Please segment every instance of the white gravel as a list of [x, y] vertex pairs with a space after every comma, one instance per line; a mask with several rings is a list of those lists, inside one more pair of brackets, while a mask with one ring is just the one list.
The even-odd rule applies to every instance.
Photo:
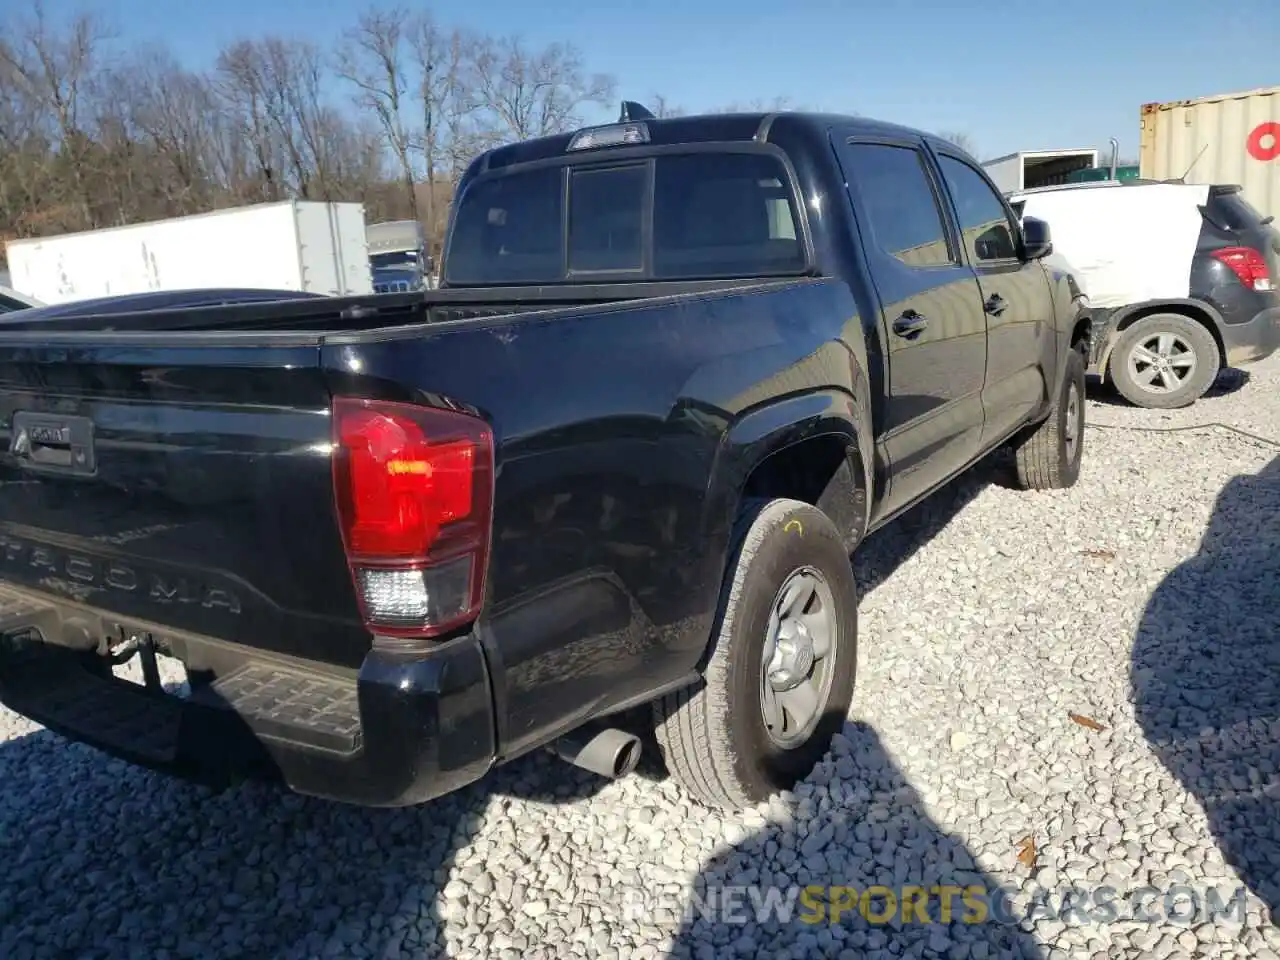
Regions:
[[[1280, 904], [1280, 449], [1211, 427], [1170, 434], [1091, 429], [1082, 481], [1070, 492], [1028, 496], [999, 485], [1000, 464], [980, 468], [868, 543], [855, 563], [863, 586], [860, 675], [854, 713], [826, 762], [794, 795], [732, 817], [690, 808], [674, 785], [639, 776], [607, 785], [541, 754], [502, 770], [481, 785], [417, 810], [371, 812], [293, 797], [255, 785], [216, 795], [111, 761], [0, 711], [0, 957], [589, 957], [730, 956], [1097, 957], [1280, 957], [1280, 938], [1264, 903]], [[1024, 924], [870, 924], [854, 910], [835, 925], [751, 916], [763, 890], [785, 900], [797, 885], [868, 886], [1003, 884], [1020, 906], [1042, 888], [1057, 913], [1068, 888], [1115, 887], [1117, 919], [1096, 916], [1096, 898], [1071, 918], [1034, 913]], [[1246, 388], [1167, 415], [1093, 401], [1090, 418], [1125, 426], [1183, 426], [1218, 420], [1280, 441], [1280, 359], [1254, 368]], [[1228, 904], [1237, 887], [1248, 889], [1241, 914], [1192, 924], [1169, 919], [1164, 898], [1179, 883], [1206, 903], [1209, 886]], [[739, 909], [705, 919], [682, 910], [695, 895], [710, 904], [725, 883], [739, 891]], [[1146, 921], [1128, 919], [1127, 893], [1149, 885]], [[1033, 867], [1016, 859], [1028, 836], [1036, 847]]]
[[1099, 384], [1091, 385], [1090, 422], [1100, 425], [1167, 429], [1191, 427], [1216, 423], [1242, 430], [1280, 442], [1280, 353], [1261, 363], [1225, 371], [1205, 396], [1190, 406], [1170, 411], [1140, 409], [1130, 405], [1113, 390]]

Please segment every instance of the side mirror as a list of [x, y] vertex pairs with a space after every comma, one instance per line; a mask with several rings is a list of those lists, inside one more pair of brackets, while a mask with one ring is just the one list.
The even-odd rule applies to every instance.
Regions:
[[1027, 261], [1040, 259], [1052, 253], [1053, 247], [1050, 228], [1047, 222], [1030, 216], [1023, 218], [1022, 223], [1023, 245], [1023, 256]]

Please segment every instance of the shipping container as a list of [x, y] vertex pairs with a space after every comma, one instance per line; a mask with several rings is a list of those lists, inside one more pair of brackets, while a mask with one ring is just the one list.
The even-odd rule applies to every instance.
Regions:
[[1140, 172], [1144, 179], [1179, 179], [1198, 184], [1239, 184], [1246, 199], [1262, 213], [1280, 218], [1280, 86], [1186, 100], [1145, 104], [1141, 107]]
[[1076, 170], [1097, 166], [1098, 153], [1097, 149], [1082, 148], [1074, 149], [1021, 151], [983, 162], [982, 166], [997, 188], [1005, 193], [1064, 183], [1069, 175]]
[[356, 203], [289, 201], [233, 208], [210, 213], [57, 236], [10, 241], [6, 248], [13, 288], [51, 305], [97, 297], [156, 291], [224, 287], [302, 291], [330, 295], [365, 295], [373, 292], [363, 205]]

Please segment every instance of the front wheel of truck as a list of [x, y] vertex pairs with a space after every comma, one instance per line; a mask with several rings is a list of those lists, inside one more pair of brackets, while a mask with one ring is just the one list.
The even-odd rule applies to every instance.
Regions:
[[796, 785], [823, 758], [833, 735], [843, 727], [852, 698], [857, 660], [857, 590], [848, 555], [837, 529], [824, 513], [807, 503], [786, 499], [750, 502], [738, 520], [710, 656], [701, 683], [664, 697], [655, 704], [657, 741], [668, 770], [694, 797], [709, 806], [733, 809], [751, 805]]
[[1086, 365], [1080, 351], [1073, 349], [1066, 353], [1064, 376], [1049, 417], [1028, 435], [1013, 443], [1017, 485], [1025, 490], [1065, 489], [1075, 485], [1080, 474], [1085, 436]]

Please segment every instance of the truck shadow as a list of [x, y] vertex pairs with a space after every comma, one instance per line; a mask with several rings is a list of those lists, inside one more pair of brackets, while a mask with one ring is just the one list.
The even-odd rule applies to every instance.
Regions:
[[1275, 916], [1280, 908], [1280, 460], [1277, 456], [1259, 474], [1235, 476], [1219, 494], [1197, 554], [1170, 572], [1149, 599], [1134, 642], [1130, 679], [1137, 718], [1154, 753], [1204, 808], [1213, 836], [1225, 860]]
[[[163, 949], [172, 957], [310, 958], [328, 956], [394, 958], [434, 953], [444, 946], [446, 930], [497, 928], [525, 956], [537, 946], [512, 919], [521, 907], [521, 868], [532, 872], [548, 852], [548, 836], [536, 824], [556, 807], [588, 802], [610, 783], [539, 751], [513, 761], [472, 786], [417, 808], [370, 810], [292, 795], [270, 784], [248, 783], [218, 793], [143, 770], [39, 728], [0, 746], [0, 957], [129, 957]], [[931, 824], [869, 729], [849, 725], [845, 735], [852, 771], [837, 756], [842, 801], [821, 811], [840, 842], [857, 843], [860, 830], [903, 837], [904, 883], [936, 875], [939, 885], [968, 879], [964, 846]], [[854, 564], [863, 593], [883, 582], [986, 486], [999, 466], [978, 466], [901, 519], [872, 535], [858, 551]], [[856, 845], [850, 862], [829, 858], [827, 873], [810, 873], [814, 883], [841, 886], [878, 876], [874, 856], [859, 865]], [[867, 944], [942, 935], [934, 927], [866, 925]], [[959, 922], [954, 937], [985, 938], [991, 943], [1020, 942], [1016, 930]], [[652, 780], [666, 777], [651, 752], [639, 772]], [[570, 875], [579, 855], [571, 845], [560, 855]], [[762, 838], [765, 846], [785, 835], [772, 826]], [[802, 927], [817, 936], [822, 925]]]
[[1005, 485], [1011, 483], [1011, 460], [1003, 451], [988, 457], [892, 522], [868, 535], [852, 556], [852, 560], [861, 598], [873, 591], [937, 535], [970, 503], [992, 484]]
[[[833, 750], [838, 779], [819, 775], [796, 789], [792, 804], [770, 804], [775, 814], [767, 826], [708, 862], [695, 882], [695, 894], [679, 909], [681, 926], [670, 954], [671, 958], [768, 957], [781, 960], [827, 956], [890, 957], [937, 956], [1039, 958], [1043, 951], [1033, 936], [1020, 929], [1013, 894], [988, 877], [977, 865], [961, 837], [948, 833], [931, 819], [917, 793], [886, 752], [873, 728], [861, 723], [847, 723]], [[658, 904], [655, 910], [672, 910], [670, 905]]]

